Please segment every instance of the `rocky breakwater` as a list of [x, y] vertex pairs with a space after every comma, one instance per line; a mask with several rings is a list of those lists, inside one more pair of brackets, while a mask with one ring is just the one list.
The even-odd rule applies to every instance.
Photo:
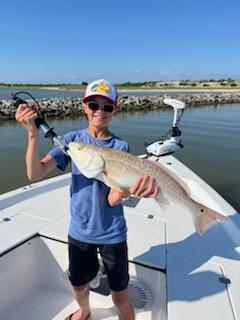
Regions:
[[[83, 106], [81, 98], [45, 98], [43, 99], [36, 99], [40, 106], [42, 113], [48, 118], [61, 117], [74, 116], [78, 116], [83, 115]], [[15, 119], [16, 108], [12, 100], [0, 100], [0, 120], [7, 119]]]
[[[190, 94], [176, 93], [164, 95], [148, 96], [146, 91], [146, 96], [135, 96], [131, 95], [127, 96], [121, 96], [119, 99], [119, 104], [121, 111], [131, 111], [148, 110], [168, 108], [163, 102], [165, 97], [178, 99], [184, 102], [189, 106], [197, 106], [214, 105], [234, 103], [240, 103], [240, 92], [218, 93], [206, 93]], [[47, 99], [38, 99], [41, 109], [47, 118], [74, 116], [81, 116], [84, 114], [83, 109], [82, 99], [78, 98], [51, 98]], [[14, 119], [16, 110], [12, 100], [0, 100], [0, 119]]]
[[229, 93], [209, 93], [189, 94], [177, 93], [160, 95], [158, 96], [124, 96], [119, 98], [119, 103], [121, 110], [128, 111], [159, 109], [168, 108], [163, 101], [166, 98], [170, 98], [177, 99], [186, 103], [190, 107], [198, 106], [215, 105], [221, 104], [240, 103], [240, 92]]

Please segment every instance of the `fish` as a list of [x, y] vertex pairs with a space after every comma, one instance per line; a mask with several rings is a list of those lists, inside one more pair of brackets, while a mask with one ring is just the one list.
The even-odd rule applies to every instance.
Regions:
[[109, 188], [114, 188], [122, 192], [123, 191], [130, 188], [137, 178], [145, 174], [152, 176], [159, 188], [159, 191], [155, 198], [160, 207], [164, 209], [170, 204], [170, 200], [186, 208], [191, 215], [197, 232], [201, 235], [214, 224], [222, 220], [228, 219], [227, 217], [204, 205], [192, 199], [189, 188], [185, 182], [180, 179], [177, 175], [158, 162], [140, 158], [130, 153], [109, 148], [101, 147], [94, 144], [81, 143], [77, 142], [70, 142], [68, 146], [68, 154], [83, 175], [88, 178], [94, 178], [105, 183]]

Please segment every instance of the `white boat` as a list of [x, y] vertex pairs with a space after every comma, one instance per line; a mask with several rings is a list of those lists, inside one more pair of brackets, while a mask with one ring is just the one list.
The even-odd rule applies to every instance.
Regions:
[[[170, 154], [156, 159], [170, 169], [188, 184], [195, 199], [221, 213], [229, 216], [228, 221], [217, 223], [202, 236], [197, 234], [190, 214], [176, 203], [172, 203], [163, 211], [153, 199], [141, 199], [132, 198], [124, 203], [125, 216], [127, 221], [130, 275], [129, 292], [136, 311], [136, 319], [152, 320], [213, 320], [240, 320], [240, 282], [239, 278], [240, 264], [240, 216], [233, 207], [199, 177]], [[0, 196], [0, 319], [20, 320], [61, 320], [78, 309], [71, 292], [71, 287], [67, 277], [68, 265], [67, 236], [70, 215], [68, 206], [70, 174], [66, 174], [39, 182], [7, 193]], [[90, 297], [91, 309], [91, 319], [118, 319], [114, 306], [110, 297], [106, 276], [102, 273], [99, 287], [92, 290]]]

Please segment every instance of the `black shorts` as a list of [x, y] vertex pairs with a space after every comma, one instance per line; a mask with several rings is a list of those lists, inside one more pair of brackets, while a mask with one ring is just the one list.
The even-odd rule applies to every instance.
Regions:
[[128, 269], [128, 251], [126, 241], [117, 244], [101, 245], [85, 243], [80, 241], [76, 240], [69, 236], [68, 238], [69, 248], [69, 277], [70, 281], [73, 286], [80, 286], [88, 283], [95, 278], [98, 272], [99, 266], [97, 255], [98, 249], [102, 258], [104, 266], [108, 279], [110, 289], [114, 291], [121, 291], [126, 289], [128, 285], [129, 278]]

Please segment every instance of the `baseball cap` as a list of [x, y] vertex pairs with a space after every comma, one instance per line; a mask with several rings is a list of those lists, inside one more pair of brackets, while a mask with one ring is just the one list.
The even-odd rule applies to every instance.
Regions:
[[86, 88], [83, 100], [84, 103], [88, 101], [89, 101], [91, 96], [102, 96], [107, 98], [112, 102], [115, 104], [117, 102], [118, 94], [116, 89], [109, 81], [102, 79], [91, 82], [91, 83], [88, 84], [87, 88]]

